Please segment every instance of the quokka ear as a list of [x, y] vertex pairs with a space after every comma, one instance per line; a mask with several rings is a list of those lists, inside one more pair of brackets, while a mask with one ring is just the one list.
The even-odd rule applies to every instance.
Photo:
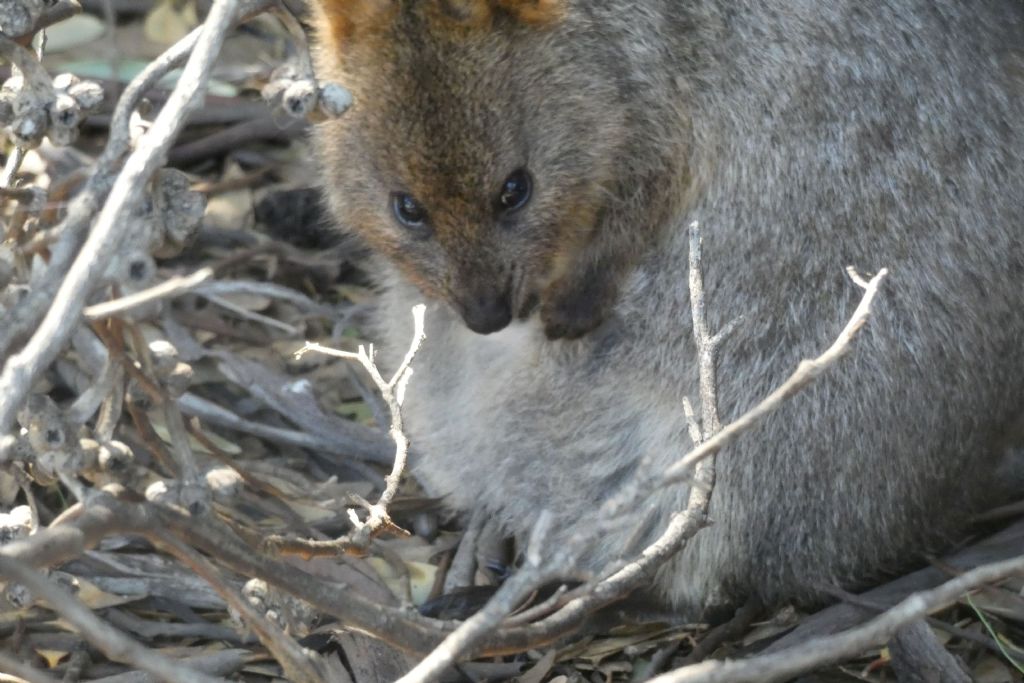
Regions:
[[496, 5], [523, 23], [538, 26], [553, 23], [563, 17], [566, 11], [566, 0], [496, 0]]
[[312, 0], [315, 24], [319, 39], [340, 48], [356, 34], [381, 29], [389, 23], [398, 11], [400, 0]]

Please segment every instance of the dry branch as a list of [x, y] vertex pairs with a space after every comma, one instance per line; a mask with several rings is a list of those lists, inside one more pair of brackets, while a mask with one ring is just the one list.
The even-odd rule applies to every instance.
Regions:
[[181, 295], [193, 290], [214, 276], [213, 268], [203, 268], [187, 276], [174, 277], [145, 290], [117, 299], [86, 307], [83, 312], [86, 319], [92, 321], [123, 314], [145, 306], [153, 302]]
[[[814, 381], [850, 350], [850, 344], [857, 331], [867, 322], [871, 306], [882, 281], [889, 272], [883, 268], [863, 286], [865, 292], [849, 321], [835, 341], [827, 350], [815, 359], [802, 361], [795, 372], [782, 384], [758, 404], [725, 427], [715, 435], [687, 454], [664, 473], [660, 484], [667, 485], [683, 480], [689, 476], [690, 469], [698, 462], [718, 452], [755, 426], [777, 409], [779, 405], [798, 393]], [[859, 285], [864, 281], [852, 277]]]
[[707, 662], [680, 669], [652, 679], [651, 683], [767, 683], [785, 680], [824, 665], [853, 657], [867, 649], [887, 642], [898, 629], [957, 601], [964, 594], [981, 586], [999, 581], [1024, 571], [1024, 556], [978, 567], [934, 589], [911, 595], [889, 610], [863, 625], [835, 635], [819, 638], [812, 638], [803, 643], [781, 651], [737, 661]]
[[308, 352], [315, 351], [339, 358], [359, 361], [377, 387], [391, 417], [389, 434], [396, 447], [391, 471], [385, 478], [385, 487], [375, 504], [363, 503], [367, 516], [366, 520], [360, 520], [354, 511], [350, 510], [349, 515], [354, 531], [332, 541], [298, 541], [275, 537], [268, 540], [268, 544], [284, 551], [310, 555], [333, 554], [340, 551], [363, 552], [372, 539], [383, 531], [406, 533], [392, 522], [388, 509], [396, 494], [406, 467], [409, 443], [404, 431], [401, 409], [407, 384], [412, 375], [411, 364], [425, 337], [424, 328], [425, 305], [413, 306], [414, 332], [410, 346], [400, 365], [389, 380], [384, 379], [375, 363], [373, 348], [360, 345], [356, 353], [336, 350], [312, 343], [305, 344], [295, 355], [298, 359]]

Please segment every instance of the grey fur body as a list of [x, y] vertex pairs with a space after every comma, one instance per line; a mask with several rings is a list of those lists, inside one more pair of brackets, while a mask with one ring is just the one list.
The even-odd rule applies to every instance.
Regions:
[[[708, 527], [660, 575], [658, 588], [672, 603], [691, 611], [757, 594], [768, 601], [815, 599], [820, 584], [859, 585], [951, 540], [973, 512], [1005, 495], [999, 462], [1024, 401], [1024, 317], [1020, 310], [1024, 249], [1024, 6], [1016, 0], [684, 1], [603, 0], [569, 5], [589, 17], [618, 64], [620, 89], [636, 103], [628, 117], [652, 117], [643, 133], [659, 144], [685, 138], [681, 170], [654, 165], [674, 178], [673, 198], [651, 198], [670, 213], [624, 281], [612, 315], [598, 330], [576, 341], [547, 340], [536, 315], [489, 336], [473, 334], [447, 304], [428, 298], [427, 341], [417, 358], [406, 402], [406, 421], [417, 457], [412, 469], [429, 490], [459, 510], [483, 509], [517, 534], [529, 530], [542, 509], [554, 513], [558, 535], [589, 527], [595, 508], [639, 470], [662, 470], [691, 447], [680, 401], [698, 394], [687, 285], [687, 225], [697, 219], [702, 224], [707, 297], [713, 329], [741, 314], [745, 319], [721, 352], [719, 375], [723, 423], [749, 407], [832, 341], [862, 294], [843, 274], [849, 264], [868, 275], [885, 266], [892, 272], [851, 357], [720, 456]], [[410, 338], [410, 306], [425, 298], [395, 269], [385, 263], [378, 335], [397, 355]], [[687, 499], [684, 487], [653, 493], [648, 502], [663, 521]], [[612, 559], [626, 543], [626, 532], [604, 538], [592, 562]]]

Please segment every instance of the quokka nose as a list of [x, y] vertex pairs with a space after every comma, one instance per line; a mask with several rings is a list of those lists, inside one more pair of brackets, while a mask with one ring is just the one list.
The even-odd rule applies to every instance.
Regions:
[[502, 329], [508, 325], [512, 317], [510, 302], [505, 294], [494, 296], [486, 296], [478, 297], [462, 304], [461, 311], [464, 321], [469, 329], [480, 334], [488, 334]]

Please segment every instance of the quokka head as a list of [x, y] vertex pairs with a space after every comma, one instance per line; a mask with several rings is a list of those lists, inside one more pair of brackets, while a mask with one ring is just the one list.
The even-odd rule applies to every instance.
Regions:
[[596, 237], [595, 226], [615, 184], [625, 117], [615, 73], [622, 65], [573, 0], [315, 0], [316, 56], [319, 78], [341, 83], [352, 91], [355, 104], [342, 118], [320, 124], [315, 137], [326, 195], [338, 222], [392, 260], [426, 295], [447, 301], [473, 331], [485, 334], [502, 329], [514, 318], [527, 318], [576, 253]]

